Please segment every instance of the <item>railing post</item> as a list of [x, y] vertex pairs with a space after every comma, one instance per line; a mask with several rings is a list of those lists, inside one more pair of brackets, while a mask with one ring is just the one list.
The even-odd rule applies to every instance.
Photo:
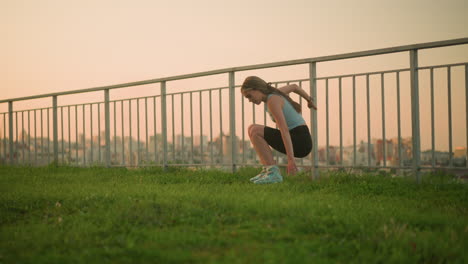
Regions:
[[465, 167], [467, 167], [468, 169], [468, 63], [466, 64], [465, 65], [465, 105], [465, 109], [466, 113], [465, 117], [466, 119], [465, 123], [466, 129], [465, 134], [466, 132], [466, 141], [467, 147], [466, 145], [465, 160]]
[[53, 102], [53, 157], [54, 157], [53, 161], [54, 165], [58, 166], [58, 125], [57, 106], [57, 96], [53, 96], [52, 100]]
[[14, 163], [14, 158], [13, 151], [14, 153], [13, 143], [14, 145], [13, 136], [13, 101], [9, 101], [8, 103], [9, 113], [9, 147], [10, 161], [10, 165], [13, 165]]
[[[320, 175], [319, 176], [318, 163], [318, 137], [317, 130], [318, 132], [317, 123], [317, 111], [311, 108], [310, 111], [310, 119], [313, 141], [313, 147], [311, 159], [312, 165], [312, 179], [318, 179]], [[316, 71], [316, 62], [310, 62], [309, 65], [309, 73], [310, 95], [313, 99], [316, 106], [317, 104], [317, 83], [316, 76], [317, 78]]]
[[166, 170], [168, 165], [167, 162], [167, 121], [166, 100], [166, 81], [162, 81], [160, 86], [161, 92], [161, 111], [162, 131], [163, 151], [163, 169]]
[[[105, 157], [106, 167], [110, 167], [111, 163], [110, 146], [111, 145], [110, 138], [110, 102], [109, 89], [105, 89], [104, 91], [105, 109], [105, 143], [106, 141], [105, 150]], [[100, 141], [99, 143], [99, 149], [100, 147]], [[99, 103], [98, 106], [99, 108]]]
[[419, 99], [419, 94], [418, 71], [418, 50], [410, 50], [410, 71], [411, 93], [411, 105], [412, 127], [412, 142], [413, 148], [412, 152], [413, 158], [413, 171], [415, 175], [417, 183], [421, 183], [420, 174], [420, 132]]
[[230, 117], [230, 125], [231, 147], [231, 167], [232, 173], [236, 173], [236, 164], [237, 144], [236, 135], [235, 118], [236, 120], [235, 111], [235, 73], [233, 72], [229, 72], [229, 96], [230, 104], [229, 102], [230, 107], [229, 111]]

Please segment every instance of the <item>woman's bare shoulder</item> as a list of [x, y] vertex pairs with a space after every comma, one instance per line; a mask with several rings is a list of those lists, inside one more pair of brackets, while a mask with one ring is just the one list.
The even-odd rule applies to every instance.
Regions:
[[267, 105], [270, 110], [273, 107], [282, 107], [284, 103], [284, 100], [282, 96], [277, 94], [273, 94], [269, 96], [267, 100]]

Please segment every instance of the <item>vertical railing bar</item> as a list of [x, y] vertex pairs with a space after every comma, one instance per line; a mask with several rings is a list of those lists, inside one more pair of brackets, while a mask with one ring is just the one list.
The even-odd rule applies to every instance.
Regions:
[[[37, 149], [37, 159], [38, 161], [42, 161], [42, 125], [40, 122], [41, 122], [42, 118], [41, 119], [42, 113], [42, 109], [38, 109], [39, 113], [37, 115], [37, 123], [40, 123], [38, 124], [37, 125], [37, 129], [39, 129], [39, 131], [38, 135], [39, 139], [37, 143], [37, 144], [41, 146], [38, 146]], [[36, 160], [36, 165], [38, 164]], [[38, 151], [41, 150], [41, 152]]]
[[468, 63], [464, 65], [465, 67], [465, 113], [466, 123], [465, 121], [466, 129], [466, 142], [465, 165], [468, 169]]
[[[115, 157], [115, 164], [117, 161], [117, 119], [116, 115], [117, 115], [116, 105], [116, 101], [113, 102], [114, 122], [113, 126], [114, 128], [113, 140], [114, 142], [114, 153], [113, 157]], [[109, 161], [112, 163], [113, 158]]]
[[30, 125], [31, 121], [30, 112], [32, 111], [28, 110], [28, 157], [29, 165], [32, 165], [31, 160], [31, 134]]
[[356, 77], [354, 74], [352, 80], [353, 98], [353, 166], [356, 166], [356, 157], [357, 153], [356, 142]]
[[139, 101], [142, 99], [137, 99], [137, 135], [138, 133], [137, 142], [137, 166], [140, 166], [141, 160], [141, 138], [140, 121], [140, 105]]
[[132, 145], [133, 141], [132, 136], [132, 118], [131, 109], [132, 111], [131, 103], [131, 99], [127, 100], [129, 101], [129, 165], [132, 166], [133, 164], [133, 156]]
[[15, 150], [16, 156], [15, 154], [17, 164], [21, 164], [20, 161], [21, 161], [19, 155], [21, 154], [19, 148], [21, 148], [20, 144], [21, 142], [19, 135], [20, 135], [19, 129], [20, 131], [19, 124], [19, 113], [22, 111], [17, 111], [15, 112], [16, 116], [16, 135]]
[[369, 74], [367, 74], [366, 77], [366, 85], [367, 103], [367, 129], [368, 143], [367, 141], [368, 147], [368, 166], [371, 166], [371, 136], [370, 117], [370, 85]]
[[78, 107], [79, 106], [75, 105], [75, 131], [76, 129], [75, 138], [75, 160], [77, 167], [78, 165]]
[[231, 149], [231, 172], [234, 173], [237, 171], [237, 147], [236, 128], [235, 117], [236, 113], [235, 108], [236, 110], [235, 103], [235, 72], [231, 71], [230, 73], [229, 71], [229, 97], [230, 103], [229, 101], [230, 109], [230, 127]]
[[8, 117], [9, 119], [9, 113], [5, 113], [3, 114], [4, 122], [4, 138], [5, 136], [4, 143], [4, 148], [5, 162], [9, 161], [9, 151], [10, 153], [9, 146], [10, 146], [9, 141], [10, 140], [9, 133], [9, 127], [7, 132], [7, 127], [9, 124], [9, 120], [7, 123], [6, 118]]
[[50, 117], [49, 108], [47, 108], [47, 161], [49, 165], [50, 163]]
[[4, 141], [3, 139], [4, 157], [6, 163], [8, 159], [9, 161], [9, 128], [7, 132], [7, 125], [10, 122], [7, 123], [6, 118], [8, 117], [9, 113], [4, 113], [3, 116], [3, 123]]
[[44, 144], [43, 139], [44, 141], [43, 124], [43, 113], [44, 109], [40, 109], [41, 115], [40, 119], [41, 121], [41, 134], [40, 132], [41, 138], [41, 163], [43, 162], [44, 158]]
[[[17, 111], [13, 111], [13, 152], [15, 153], [17, 152], [18, 136], [18, 113]], [[19, 164], [16, 161], [16, 155], [17, 157], [16, 153], [13, 157], [15, 158], [15, 163]]]
[[[274, 154], [275, 158], [275, 162], [278, 163], [279, 155], [277, 151], [273, 149], [272, 151]], [[278, 89], [278, 83], [275, 83], [275, 88]], [[278, 127], [276, 123], [275, 124], [276, 129], [278, 129]], [[264, 114], [266, 115], [266, 110]], [[265, 122], [265, 127], [266, 125], [266, 120]], [[286, 84], [289, 85], [289, 82]], [[265, 106], [266, 108], [266, 104], [265, 102]]]
[[447, 83], [448, 103], [448, 122], [449, 148], [449, 167], [453, 167], [453, 162], [452, 135], [452, 107], [451, 88], [451, 66], [447, 67]]
[[44, 130], [43, 113], [44, 109], [40, 109], [39, 111], [41, 111], [41, 162], [45, 161], [44, 160], [44, 137], [43, 128]]
[[67, 153], [68, 154], [67, 157], [68, 158], [71, 160], [71, 150], [72, 152], [71, 147], [71, 126], [70, 122], [71, 124], [70, 111], [70, 106], [68, 106], [68, 112], [67, 110], [68, 120], [68, 145], [69, 145]]
[[34, 110], [34, 165], [37, 165], [37, 134], [37, 110]]
[[[310, 120], [312, 128], [313, 138], [313, 151], [312, 162], [313, 166], [312, 177], [314, 179], [318, 179], [319, 175], [318, 164], [318, 136], [317, 115], [317, 111], [310, 107]], [[316, 106], [318, 102], [317, 97], [317, 79], [316, 66], [316, 62], [311, 62], [313, 63], [309, 63], [309, 93], [313, 100]]]
[[10, 161], [10, 165], [12, 165], [14, 164], [14, 160], [13, 151], [14, 153], [13, 144], [14, 144], [13, 139], [13, 134], [14, 136], [13, 129], [13, 101], [9, 101], [8, 103], [9, 113], [9, 149]]
[[385, 96], [384, 75], [385, 74], [381, 73], [381, 87], [382, 115], [382, 146], [383, 156], [382, 154], [383, 160], [383, 164], [385, 168], [386, 166], [386, 131], [385, 112]]
[[[18, 112], [12, 111], [11, 116], [11, 120], [12, 120], [11, 124], [12, 124], [11, 128], [13, 132], [11, 135], [12, 143], [10, 144], [11, 148], [10, 157], [11, 158], [13, 159], [9, 161], [12, 161], [11, 165], [14, 165], [12, 164], [18, 165], [19, 163], [17, 158], [18, 144]], [[16, 124], [16, 129], [15, 127]], [[16, 116], [16, 120], [15, 118]]]
[[[75, 105], [75, 147], [75, 162], [79, 161], [78, 160], [78, 151], [77, 147], [78, 141], [78, 117], [76, 113], [77, 113], [77, 106]], [[69, 124], [69, 128], [70, 128], [68, 133], [69, 137], [69, 141], [68, 144], [69, 148], [68, 152], [70, 156], [69, 158], [71, 163], [72, 159], [73, 160], [72, 156], [73, 154], [73, 150], [71, 147], [71, 125], [71, 121], [70, 116], [71, 118], [71, 113], [69, 112], [68, 114], [69, 116], [68, 120]], [[68, 108], [69, 110], [70, 111], [70, 105]]]
[[7, 139], [6, 130], [6, 115], [4, 112], [3, 117], [3, 140], [2, 138], [3, 150], [4, 158], [6, 161], [7, 154], [6, 143]]
[[[110, 130], [111, 132], [110, 123], [110, 90], [105, 88], [104, 93], [104, 108], [105, 130], [105, 163], [106, 167], [110, 167], [111, 165], [111, 145]], [[99, 139], [99, 162], [101, 162], [101, 143]], [[100, 130], [99, 132], [99, 136], [101, 134]], [[115, 101], [114, 103], [114, 108], [115, 106]], [[100, 105], [99, 108], [100, 110]], [[100, 113], [99, 116], [100, 118]], [[115, 119], [115, 114], [114, 117]], [[114, 126], [115, 128], [115, 123]]]
[[172, 154], [173, 158], [172, 159], [174, 163], [176, 159], [175, 151], [176, 153], [175, 148], [176, 143], [175, 140], [175, 113], [174, 98], [174, 94], [171, 95], [172, 106], [171, 104], [172, 112], [171, 111], [172, 119]]
[[[53, 156], [54, 164], [57, 165], [58, 165], [58, 121], [57, 96], [53, 96]], [[62, 139], [63, 141], [63, 137], [62, 135]], [[63, 119], [62, 122], [63, 124]]]
[[202, 101], [202, 93], [200, 90], [199, 95], [199, 104], [200, 112], [199, 110], [200, 116], [200, 152], [201, 158], [200, 158], [202, 166], [203, 164], [204, 166], [204, 160], [203, 143], [203, 123]]
[[[6, 154], [10, 152], [10, 146], [9, 142], [10, 140], [9, 136], [8, 137], [8, 143], [7, 140], [7, 133], [6, 129], [7, 125], [6, 120], [6, 114], [7, 113], [3, 114], [3, 134], [5, 137], [3, 148], [3, 152], [5, 155], [5, 161], [7, 160], [7, 156], [10, 154]], [[10, 129], [8, 129], [8, 135], [9, 135], [10, 132]], [[8, 151], [7, 148], [7, 142], [8, 144]], [[10, 121], [7, 122], [10, 123]]]
[[161, 111], [162, 125], [163, 155], [163, 167], [165, 171], [167, 168], [167, 122], [166, 101], [166, 81], [162, 81], [160, 86], [161, 90]]
[[[97, 103], [98, 115], [98, 140], [97, 144], [98, 148], [98, 164], [101, 164], [101, 117], [100, 119], [101, 114], [100, 113], [101, 103]], [[109, 113], [105, 111], [105, 116], [107, 113], [107, 116], [106, 115], [104, 119], [105, 123], [105, 140], [107, 140], [107, 134], [109, 130], [106, 124], [106, 123], [108, 120], [106, 117], [109, 117], [108, 115]], [[106, 142], [106, 149], [107, 151], [108, 143], [108, 142]], [[109, 102], [105, 103], [105, 108], [106, 106], [108, 107], [107, 103]], [[108, 167], [108, 165], [106, 162], [106, 167]], [[106, 153], [105, 153], [106, 155], [108, 154]]]
[[190, 120], [191, 138], [191, 152], [190, 163], [193, 164], [194, 162], [194, 144], [193, 135], [194, 137], [193, 130], [193, 92], [190, 92]]
[[417, 183], [420, 183], [420, 127], [419, 104], [419, 92], [418, 69], [418, 50], [410, 50], [410, 69], [411, 77], [410, 75], [411, 85], [411, 94], [412, 126], [413, 160], [413, 171], [415, 175]]
[[255, 104], [252, 104], [252, 114], [253, 112], [252, 116], [253, 120], [253, 124], [256, 124], [256, 120], [255, 109]]
[[[256, 117], [255, 108], [255, 104], [251, 104], [252, 106], [252, 116], [253, 124], [256, 124]], [[257, 160], [257, 155], [254, 155], [254, 159]]]
[[221, 157], [221, 159], [220, 161], [222, 165], [224, 162], [223, 144], [223, 140], [224, 134], [223, 136], [222, 121], [222, 91], [223, 90], [219, 89], [219, 106], [220, 124], [220, 151], [219, 149], [220, 153], [219, 152], [218, 157]]
[[13, 121], [13, 145], [12, 143], [13, 149], [13, 154], [12, 156], [14, 160], [14, 164], [18, 165], [17, 153], [18, 139], [18, 113], [17, 111], [13, 111], [12, 119]]
[[9, 127], [7, 130], [7, 125], [8, 127], [10, 122], [8, 119], [8, 123], [6, 120], [7, 116], [9, 118], [9, 109], [8, 112], [3, 114], [3, 123], [4, 137], [3, 146], [4, 150], [4, 154], [5, 162], [10, 162], [10, 148], [9, 150], [10, 142], [9, 144], [10, 140], [9, 131], [10, 133]]
[[398, 140], [398, 155], [399, 165], [398, 163], [399, 168], [401, 168], [403, 163], [402, 162], [402, 152], [401, 143], [402, 145], [401, 138], [401, 118], [400, 99], [400, 72], [397, 72], [396, 75], [397, 98], [397, 120]]
[[[303, 101], [301, 96], [299, 96], [299, 102], [301, 110], [302, 110], [303, 105]], [[300, 163], [302, 167], [304, 164], [304, 159], [300, 159]], [[302, 81], [299, 81], [299, 87], [302, 88]]]
[[[6, 138], [5, 132], [4, 130], [4, 134], [0, 133], [0, 158], [4, 158], [5, 161], [6, 159], [5, 160], [6, 157], [6, 153], [3, 153]], [[2, 113], [0, 113], [0, 116], [4, 116], [4, 114]], [[5, 126], [2, 127], [5, 129]], [[1, 130], [1, 126], [0, 128]], [[3, 154], [3, 157], [2, 155]]]
[[326, 82], [326, 163], [327, 167], [330, 163], [329, 156], [329, 80], [327, 77]]
[[25, 129], [24, 128], [24, 111], [22, 111], [21, 113], [22, 119], [22, 126], [21, 130], [22, 130], [21, 136], [22, 146], [21, 145], [22, 153], [22, 163], [24, 166], [25, 162], [25, 155], [24, 151], [25, 147], [24, 134]]
[[[25, 143], [27, 143], [24, 140], [24, 132], [26, 131], [24, 127], [24, 112], [26, 111], [21, 111], [21, 132], [22, 144], [21, 148], [22, 150], [21, 152], [23, 156], [22, 160], [23, 162], [23, 166], [26, 162], [26, 158], [24, 154]], [[29, 142], [30, 142], [29, 138], [31, 137], [30, 132], [30, 124], [29, 126], [30, 118], [30, 110], [26, 110], [28, 111], [28, 138]], [[28, 143], [28, 158], [29, 164], [31, 161], [31, 154], [30, 143]], [[3, 118], [5, 118], [5, 115], [3, 115]], [[6, 157], [5, 155], [5, 159], [6, 161]]]
[[212, 90], [210, 90], [209, 93], [209, 98], [210, 104], [209, 102], [210, 112], [209, 110], [210, 114], [210, 155], [211, 165], [212, 167], [214, 163], [213, 150], [213, 129], [212, 122], [213, 124], [212, 106]]
[[0, 154], [2, 154], [1, 152], [3, 152], [3, 156], [4, 160], [6, 160], [6, 153], [5, 149], [6, 145], [6, 137], [5, 132], [6, 134], [5, 119], [5, 114], [0, 114], [1, 115], [3, 116], [3, 136], [2, 138], [0, 134], [1, 145], [0, 148]]
[[15, 150], [16, 154], [16, 163], [18, 164], [20, 163], [20, 159], [18, 155], [20, 154], [18, 148], [20, 142], [19, 137], [20, 130], [19, 127], [19, 120], [18, 115], [19, 111], [17, 111], [16, 114], [16, 141], [15, 146], [16, 146]]
[[15, 124], [16, 126], [14, 130], [15, 130], [16, 138], [15, 136], [15, 141], [14, 146], [15, 144], [16, 148], [15, 152], [17, 152], [18, 140], [19, 134], [18, 129], [19, 131], [18, 118], [18, 111], [14, 112], [15, 114]]
[[342, 77], [340, 77], [339, 80], [339, 118], [340, 136], [340, 163], [343, 167], [343, 134], [342, 115]]
[[154, 96], [153, 99], [153, 109], [154, 133], [154, 160], [155, 164], [158, 164], [157, 147], [157, 127], [156, 122], [157, 124], [156, 111], [156, 96]]
[[93, 126], [93, 103], [89, 104], [90, 108], [90, 140], [91, 138], [90, 145], [91, 150], [90, 155], [90, 165], [92, 166], [94, 162], [93, 147], [94, 149]]
[[181, 133], [181, 153], [182, 157], [181, 158], [183, 163], [185, 163], [186, 162], [185, 157], [185, 147], [184, 140], [185, 136], [184, 129], [184, 103], [183, 96], [184, 98], [184, 93], [182, 93], [181, 96]]
[[435, 109], [434, 100], [434, 68], [430, 68], [430, 83], [431, 103], [431, 164], [432, 168], [435, 168], [435, 116], [434, 107]]
[[243, 97], [241, 95], [241, 99], [242, 117], [241, 115], [242, 121], [241, 119], [242, 129], [242, 164], [244, 164], [246, 163], [245, 158], [245, 122], [245, 105], [244, 101], [245, 101]]
[[83, 119], [83, 166], [86, 166], [86, 131], [86, 122], [85, 118], [86, 114], [85, 113], [85, 109], [86, 105], [84, 104], [82, 105]]
[[140, 166], [140, 105], [139, 103], [140, 99], [136, 99], [137, 103], [137, 162], [136, 166]]
[[5, 162], [7, 159], [7, 142], [8, 136], [7, 138], [6, 123], [6, 113], [3, 113], [3, 137], [2, 141], [3, 147], [3, 151], [4, 157], [3, 155]]
[[146, 134], [145, 132], [146, 138], [146, 144], [145, 142], [146, 148], [146, 157], [145, 161], [147, 165], [149, 162], [149, 153], [148, 142], [149, 138], [148, 133], [148, 101], [146, 97], [145, 100], [145, 126]]
[[263, 111], [263, 125], [266, 126], [267, 120], [267, 110], [266, 112], [267, 108], [267, 103], [264, 104], [265, 111]]
[[63, 121], [64, 123], [63, 110], [63, 106], [59, 109], [61, 109], [61, 140], [62, 138], [61, 143], [62, 164], [65, 162], [63, 162], [64, 160], [64, 126]]
[[122, 136], [121, 134], [122, 152], [122, 165], [125, 166], [125, 145], [124, 122], [124, 102], [122, 99], [121, 104], [121, 128]]

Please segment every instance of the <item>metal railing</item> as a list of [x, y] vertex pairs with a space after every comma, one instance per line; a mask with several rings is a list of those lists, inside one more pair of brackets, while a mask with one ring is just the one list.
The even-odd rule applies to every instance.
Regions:
[[[317, 111], [309, 110], [305, 115], [313, 136], [314, 148], [308, 159], [299, 161], [301, 166], [313, 168], [352, 167], [411, 169], [418, 175], [420, 170], [440, 167], [456, 169], [453, 163], [452, 134], [451, 70], [456, 67], [464, 67], [466, 102], [468, 102], [468, 63], [418, 67], [418, 50], [468, 44], [468, 38], [458, 39], [313, 58], [230, 68], [115, 85], [10, 99], [0, 100], [0, 104], [8, 103], [8, 112], [0, 113], [3, 123], [3, 134], [1, 138], [0, 156], [4, 163], [14, 165], [39, 165], [51, 163], [85, 166], [92, 165], [119, 166], [229, 166], [233, 172], [239, 166], [256, 164], [255, 155], [245, 136], [246, 118], [250, 117], [255, 124], [258, 108], [247, 109], [235, 83], [235, 76], [238, 72], [295, 65], [309, 65], [309, 74], [308, 78], [273, 82], [277, 86], [296, 82], [300, 86], [308, 85], [310, 94], [318, 100], [318, 84], [326, 86], [319, 92], [324, 94], [325, 106], [318, 106], [325, 111], [325, 131], [326, 146], [319, 154]], [[409, 52], [409, 68], [384, 71], [317, 77], [317, 63], [387, 54]], [[437, 164], [435, 144], [434, 105], [434, 69], [447, 68], [448, 103], [449, 154], [447, 166]], [[425, 166], [421, 163], [419, 74], [424, 71], [430, 71], [431, 95], [431, 164]], [[194, 91], [167, 93], [167, 82], [222, 74], [228, 74], [228, 86]], [[379, 162], [376, 162], [375, 150], [377, 143], [372, 143], [371, 133], [372, 123], [370, 106], [371, 96], [370, 77], [380, 76], [381, 113], [382, 139]], [[386, 76], [393, 76], [397, 94], [397, 138], [394, 143], [387, 140], [386, 100], [385, 96]], [[411, 139], [405, 143], [401, 133], [400, 76], [409, 72], [411, 99]], [[367, 126], [367, 144], [357, 145], [356, 105], [356, 80], [365, 79]], [[343, 144], [343, 84], [351, 80], [353, 116], [353, 138], [352, 151], [348, 151]], [[333, 80], [338, 80], [339, 154], [332, 155], [335, 148], [330, 145], [329, 89]], [[110, 100], [110, 91], [114, 89], [149, 85], [159, 85], [159, 95], [118, 100]], [[58, 96], [94, 92], [104, 92], [104, 101], [70, 105], [58, 105]], [[33, 99], [52, 98], [52, 107], [14, 111], [14, 102]], [[199, 128], [199, 142], [194, 147], [194, 114]], [[213, 131], [214, 115], [219, 116], [219, 134], [216, 139]], [[358, 147], [365, 149], [367, 164], [362, 164], [359, 160]], [[388, 154], [398, 157], [397, 163], [388, 164]], [[228, 134], [224, 134], [225, 116], [228, 108]], [[141, 116], [144, 112], [144, 139], [141, 139]], [[468, 104], [466, 103], [466, 138], [468, 143]], [[186, 127], [190, 127], [190, 137], [185, 137]], [[343, 161], [346, 155], [352, 156], [347, 164]], [[190, 122], [186, 122], [186, 111], [190, 117]], [[268, 122], [264, 111], [263, 124]], [[282, 156], [275, 153], [276, 160], [280, 160]], [[180, 104], [180, 109], [175, 109], [175, 104]], [[136, 127], [136, 143], [133, 138]], [[325, 151], [325, 158], [321, 158], [321, 153]], [[223, 93], [228, 95], [226, 103]], [[194, 108], [194, 97], [198, 99]], [[178, 128], [181, 134], [174, 134]], [[131, 118], [136, 114], [136, 122]], [[203, 107], [210, 107], [206, 112]]]

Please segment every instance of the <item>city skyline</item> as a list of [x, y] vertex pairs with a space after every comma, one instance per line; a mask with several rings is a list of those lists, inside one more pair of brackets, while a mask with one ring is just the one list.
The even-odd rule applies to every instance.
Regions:
[[[327, 150], [326, 146], [318, 145], [318, 161], [320, 166], [328, 165], [347, 166], [353, 165], [360, 166], [385, 166], [396, 167], [400, 165], [407, 166], [411, 165], [412, 155], [412, 139], [408, 138], [397, 138], [387, 139], [385, 155], [383, 154], [382, 139], [372, 138], [370, 143], [362, 141], [356, 142], [356, 146], [352, 145], [342, 145], [344, 146], [329, 145]], [[167, 150], [168, 162], [186, 164], [227, 163], [231, 158], [231, 140], [229, 135], [221, 134], [216, 136], [210, 141], [208, 135], [189, 137], [191, 136], [174, 135], [175, 143], [168, 141]], [[162, 134], [148, 135], [148, 141], [138, 140], [133, 137], [125, 136], [123, 144], [121, 136], [111, 136], [110, 152], [113, 165], [160, 164], [163, 149]], [[105, 150], [104, 130], [100, 135], [84, 138], [84, 134], [80, 134], [75, 142], [63, 140], [59, 140], [58, 149], [59, 163], [83, 165], [88, 164], [102, 164], [105, 160], [104, 154]], [[15, 141], [13, 147], [15, 162], [22, 164], [30, 162], [37, 164], [47, 164], [53, 161], [53, 142], [48, 138], [30, 138], [26, 132], [20, 134], [21, 141]], [[447, 166], [451, 163], [456, 167], [467, 167], [466, 147], [456, 147], [451, 155], [447, 152], [436, 150], [421, 150], [421, 166]], [[253, 164], [259, 161], [249, 140], [242, 141], [240, 137], [236, 137], [237, 148], [237, 164]], [[8, 163], [10, 153], [5, 153], [8, 143], [0, 139], [0, 162]], [[312, 166], [310, 155], [300, 160], [301, 166]], [[275, 156], [280, 163], [285, 163], [286, 156], [278, 152]]]

